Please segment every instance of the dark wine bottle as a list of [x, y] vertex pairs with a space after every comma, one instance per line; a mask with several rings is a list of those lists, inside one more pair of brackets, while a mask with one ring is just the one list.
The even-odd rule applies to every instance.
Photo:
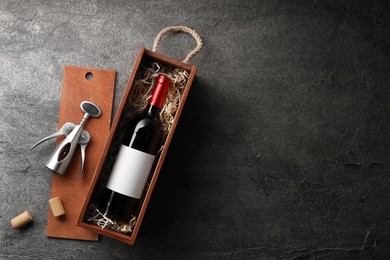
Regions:
[[115, 162], [108, 180], [104, 194], [99, 207], [110, 219], [125, 222], [129, 222], [131, 217], [135, 215], [138, 203], [144, 188], [155, 159], [155, 155], [158, 151], [161, 145], [160, 143], [162, 134], [159, 114], [165, 100], [166, 95], [170, 82], [169, 78], [160, 74], [156, 80], [152, 96], [145, 110], [130, 121], [126, 129], [125, 136], [120, 148]]

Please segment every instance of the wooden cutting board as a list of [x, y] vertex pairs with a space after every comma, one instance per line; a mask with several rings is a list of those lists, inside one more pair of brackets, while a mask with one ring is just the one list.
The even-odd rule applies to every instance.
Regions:
[[[78, 146], [70, 165], [63, 176], [53, 172], [52, 181], [52, 189], [50, 198], [59, 197], [61, 198], [66, 214], [61, 217], [55, 218], [49, 208], [48, 221], [46, 232], [46, 236], [50, 237], [96, 241], [99, 236], [95, 233], [76, 226], [76, 222], [93, 176], [94, 171], [97, 165], [109, 133], [113, 103], [116, 71], [69, 66], [65, 66], [64, 72], [58, 129], [60, 129], [64, 123], [71, 122], [78, 126], [84, 116], [84, 112], [80, 108], [81, 101], [90, 101], [98, 105], [102, 112], [100, 118], [89, 118], [83, 128], [90, 133], [91, 139], [86, 148], [86, 154], [83, 175], [79, 176], [81, 161], [81, 156], [80, 149]], [[57, 140], [57, 145], [63, 140], [63, 136]]]

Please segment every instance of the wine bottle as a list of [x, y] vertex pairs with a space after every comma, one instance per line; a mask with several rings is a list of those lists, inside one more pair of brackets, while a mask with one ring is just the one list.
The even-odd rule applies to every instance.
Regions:
[[136, 209], [155, 159], [155, 155], [161, 146], [160, 142], [162, 134], [159, 114], [164, 103], [167, 91], [170, 83], [170, 79], [160, 73], [156, 80], [152, 95], [146, 108], [143, 112], [133, 118], [126, 127], [125, 136], [120, 148], [115, 162], [107, 182], [105, 191], [99, 207], [104, 214], [113, 220], [119, 220], [125, 222], [129, 222], [132, 215], [135, 215]]

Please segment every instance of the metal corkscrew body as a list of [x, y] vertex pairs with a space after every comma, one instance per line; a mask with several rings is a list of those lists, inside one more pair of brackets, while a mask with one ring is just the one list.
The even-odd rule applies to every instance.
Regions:
[[98, 118], [101, 114], [101, 109], [95, 104], [91, 102], [87, 101], [83, 101], [80, 105], [81, 110], [85, 113], [83, 118], [79, 125], [75, 125], [72, 123], [68, 122], [63, 125], [59, 131], [42, 139], [32, 146], [31, 149], [35, 148], [35, 147], [43, 142], [48, 140], [62, 135], [67, 137], [59, 144], [51, 155], [45, 166], [54, 171], [62, 175], [64, 174], [68, 167], [76, 149], [77, 144], [80, 144], [81, 152], [81, 158], [80, 177], [82, 174], [85, 162], [85, 153], [86, 147], [89, 142], [91, 138], [89, 133], [82, 128], [90, 117]]

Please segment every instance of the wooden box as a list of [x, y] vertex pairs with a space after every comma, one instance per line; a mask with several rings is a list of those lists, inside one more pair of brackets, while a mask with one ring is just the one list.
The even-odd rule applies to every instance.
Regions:
[[[189, 65], [141, 47], [126, 88], [123, 95], [111, 129], [101, 157], [95, 172], [81, 211], [77, 220], [77, 225], [91, 231], [104, 235], [131, 245], [134, 244], [136, 238], [149, 202], [154, 188], [174, 133], [178, 121], [197, 70], [196, 66]], [[113, 159], [109, 154], [111, 146], [116, 137], [118, 127], [118, 130], [124, 117], [124, 110], [133, 86], [136, 76], [140, 69], [147, 67], [151, 64], [156, 61], [171, 68], [176, 69], [176, 68], [185, 70], [189, 75], [186, 85], [183, 91], [181, 99], [179, 103], [178, 109], [175, 114], [172, 126], [167, 135], [161, 152], [157, 157], [149, 179], [149, 185], [145, 188], [143, 201], [138, 214], [137, 221], [131, 234], [120, 233], [107, 228], [102, 228], [92, 223], [88, 222], [86, 214], [93, 198], [101, 190], [107, 175], [106, 171], [104, 167], [110, 164]]]

